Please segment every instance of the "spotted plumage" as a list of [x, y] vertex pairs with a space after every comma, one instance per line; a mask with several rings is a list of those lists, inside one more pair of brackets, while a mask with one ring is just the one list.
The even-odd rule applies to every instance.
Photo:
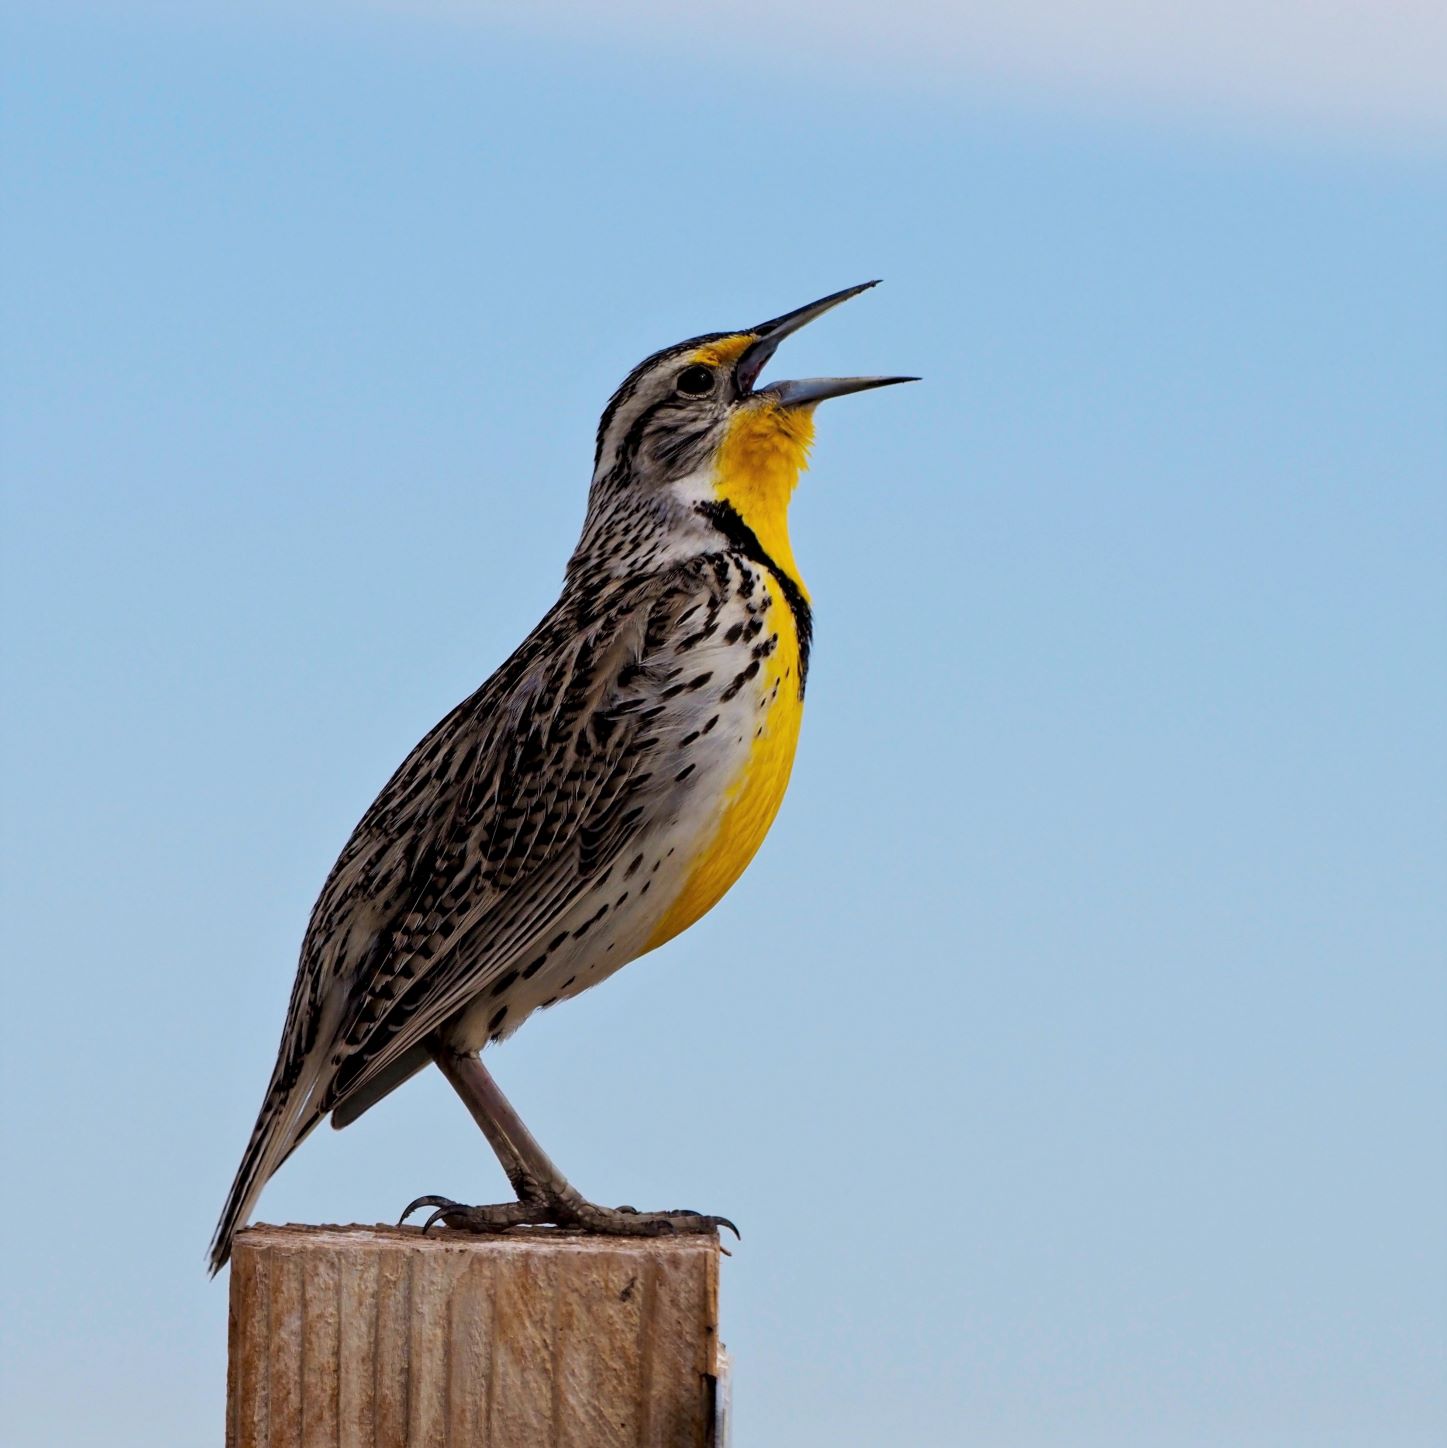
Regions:
[[532, 1012], [578, 993], [689, 926], [731, 887], [768, 831], [787, 785], [807, 687], [812, 609], [788, 544], [785, 510], [811, 439], [813, 406], [823, 397], [899, 379], [850, 379], [753, 386], [779, 338], [861, 287], [743, 333], [707, 335], [654, 355], [629, 374], [600, 421], [588, 515], [558, 601], [498, 672], [423, 737], [363, 816], [332, 870], [311, 915], [272, 1080], [213, 1243], [213, 1268], [221, 1266], [262, 1185], [321, 1119], [345, 1125], [431, 1060], [466, 1056], [513, 1032]]

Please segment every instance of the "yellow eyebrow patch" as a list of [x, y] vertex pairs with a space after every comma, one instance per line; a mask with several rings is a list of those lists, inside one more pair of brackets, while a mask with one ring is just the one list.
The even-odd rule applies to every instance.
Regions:
[[736, 362], [749, 345], [758, 339], [756, 333], [744, 333], [725, 338], [700, 348], [693, 354], [692, 362], [715, 366], [725, 366]]

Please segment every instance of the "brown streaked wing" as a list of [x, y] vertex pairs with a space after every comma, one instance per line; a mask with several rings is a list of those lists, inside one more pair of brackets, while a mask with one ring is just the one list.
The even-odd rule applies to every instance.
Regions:
[[[512, 687], [486, 701], [491, 712], [466, 796], [448, 814], [450, 828], [435, 840], [424, 877], [414, 864], [406, 904], [378, 927], [347, 992], [350, 1006], [337, 1037], [321, 1109], [361, 1088], [468, 1004], [527, 942], [580, 900], [634, 838], [646, 810], [652, 776], [648, 761], [658, 706], [649, 706], [652, 692], [679, 671], [672, 654], [659, 645], [675, 636], [674, 622], [718, 586], [711, 572], [687, 564], [629, 593], [600, 625], [568, 637], [566, 632]], [[337, 959], [332, 979], [347, 979], [346, 960]]]

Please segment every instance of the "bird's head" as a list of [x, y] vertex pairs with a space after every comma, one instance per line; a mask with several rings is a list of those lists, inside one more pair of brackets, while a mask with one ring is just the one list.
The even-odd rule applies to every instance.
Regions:
[[636, 367], [613, 396], [599, 423], [593, 487], [595, 503], [626, 498], [677, 513], [727, 504], [761, 539], [770, 534], [774, 552], [788, 553], [784, 522], [787, 504], [813, 441], [813, 408], [826, 399], [916, 379], [896, 376], [827, 378], [759, 383], [761, 375], [781, 341], [830, 309], [877, 284], [870, 282], [835, 293], [746, 330], [703, 335], [657, 352]]

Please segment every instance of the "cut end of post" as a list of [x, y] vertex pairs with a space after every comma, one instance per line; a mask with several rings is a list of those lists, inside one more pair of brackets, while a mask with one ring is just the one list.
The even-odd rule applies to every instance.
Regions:
[[713, 1235], [623, 1239], [536, 1230], [489, 1236], [394, 1226], [292, 1226], [254, 1226], [237, 1235], [231, 1270], [227, 1448], [402, 1448], [406, 1445], [455, 1442], [514, 1448], [561, 1441], [609, 1445], [720, 1445], [728, 1394], [718, 1330], [719, 1242]]

